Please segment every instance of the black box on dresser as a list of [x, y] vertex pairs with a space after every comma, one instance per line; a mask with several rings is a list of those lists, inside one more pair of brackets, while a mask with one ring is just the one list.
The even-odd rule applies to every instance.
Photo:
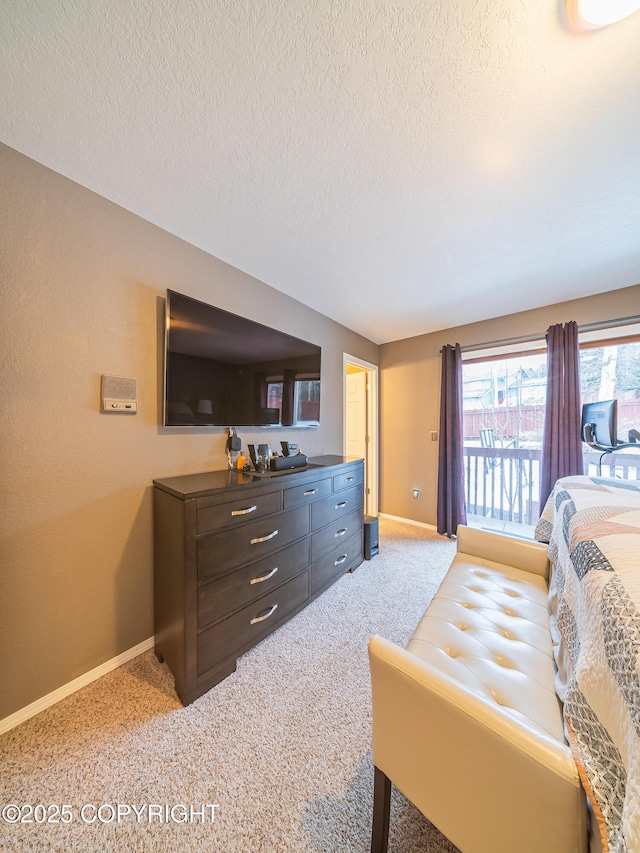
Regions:
[[363, 461], [337, 456], [312, 458], [305, 469], [257, 475], [226, 470], [154, 480], [154, 575], [155, 647], [158, 658], [166, 662], [174, 675], [177, 693], [184, 704], [189, 704], [235, 670], [237, 658], [295, 615], [343, 574], [357, 567], [363, 561]]

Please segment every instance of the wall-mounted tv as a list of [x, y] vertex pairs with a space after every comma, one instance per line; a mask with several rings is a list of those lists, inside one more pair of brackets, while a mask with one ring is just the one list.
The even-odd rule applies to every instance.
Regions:
[[290, 335], [168, 289], [166, 301], [164, 426], [315, 427], [319, 425], [320, 407], [321, 347]]

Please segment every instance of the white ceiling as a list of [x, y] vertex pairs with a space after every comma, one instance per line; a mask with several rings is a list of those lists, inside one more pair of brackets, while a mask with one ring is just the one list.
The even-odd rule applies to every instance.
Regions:
[[598, 32], [574, 32], [565, 20], [562, 0], [394, 0], [3, 0], [0, 16], [0, 131], [6, 144], [380, 343], [640, 282], [640, 14]]

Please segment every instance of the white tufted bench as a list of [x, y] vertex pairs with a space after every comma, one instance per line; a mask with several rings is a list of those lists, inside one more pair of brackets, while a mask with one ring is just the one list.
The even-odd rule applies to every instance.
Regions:
[[387, 850], [391, 781], [464, 853], [585, 853], [588, 847], [586, 800], [569, 747], [565, 742], [561, 706], [554, 689], [555, 674], [547, 604], [548, 548], [525, 540], [459, 527], [456, 557], [405, 650], [376, 635], [369, 643], [373, 709], [374, 810], [372, 853], [383, 853]]

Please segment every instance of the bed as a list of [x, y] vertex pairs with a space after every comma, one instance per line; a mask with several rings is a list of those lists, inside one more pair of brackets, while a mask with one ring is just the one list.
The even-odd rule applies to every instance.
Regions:
[[578, 475], [558, 480], [536, 527], [535, 539], [548, 543], [552, 571], [549, 594], [554, 651], [558, 671], [555, 688], [562, 702], [567, 734], [592, 811], [593, 850], [600, 848], [607, 853], [640, 853], [640, 483]]

